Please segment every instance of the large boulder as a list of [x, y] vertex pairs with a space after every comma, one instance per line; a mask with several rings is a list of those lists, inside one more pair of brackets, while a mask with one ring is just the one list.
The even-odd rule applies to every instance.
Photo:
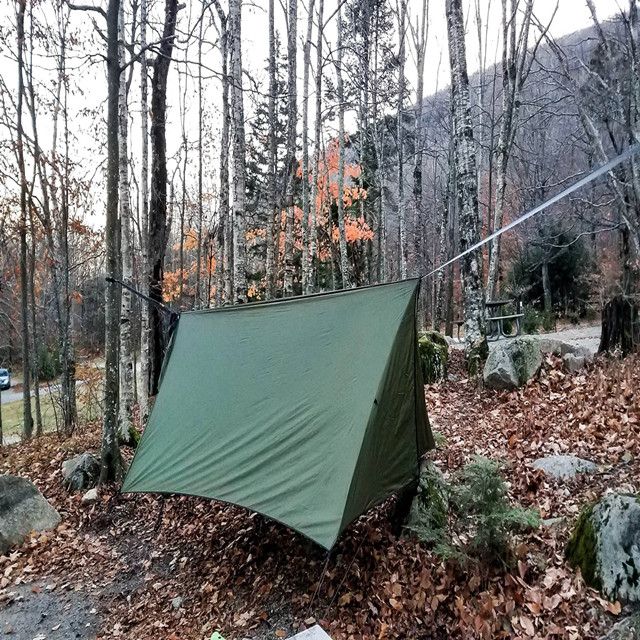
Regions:
[[11, 546], [22, 543], [25, 537], [29, 535], [31, 531], [42, 531], [56, 527], [60, 521], [60, 517], [58, 513], [47, 501], [38, 490], [35, 485], [25, 478], [5, 474], [0, 476], [0, 553], [5, 553]]
[[97, 457], [89, 452], [85, 452], [62, 463], [62, 473], [65, 484], [69, 490], [74, 491], [87, 490], [96, 486], [100, 475], [100, 463]]
[[580, 473], [586, 473], [593, 472], [598, 470], [598, 465], [590, 461], [575, 456], [557, 455], [538, 459], [534, 461], [532, 466], [543, 471], [554, 478], [571, 478]]
[[567, 558], [572, 564], [581, 568], [582, 575], [588, 584], [600, 590], [605, 597], [623, 602], [640, 602], [640, 503], [635, 495], [607, 494], [597, 503], [583, 510], [567, 547]]
[[484, 369], [484, 383], [487, 388], [513, 390], [523, 385], [540, 371], [542, 363], [542, 350], [535, 340], [523, 337], [498, 342], [490, 351]]
[[423, 379], [426, 384], [442, 381], [446, 375], [449, 345], [445, 336], [437, 331], [429, 331], [419, 335], [419, 349]]

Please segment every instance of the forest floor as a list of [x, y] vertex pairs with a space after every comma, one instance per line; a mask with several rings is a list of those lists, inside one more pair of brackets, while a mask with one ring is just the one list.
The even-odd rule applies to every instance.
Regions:
[[[102, 490], [98, 503], [82, 506], [79, 494], [69, 495], [61, 484], [61, 463], [77, 452], [100, 449], [99, 423], [89, 424], [65, 441], [50, 433], [38, 441], [6, 447], [0, 457], [0, 471], [28, 476], [59, 511], [63, 520], [55, 532], [36, 535], [0, 560], [0, 633], [21, 640], [70, 638], [187, 639], [202, 640], [218, 630], [225, 638], [280, 639], [318, 620], [335, 640], [434, 638], [600, 638], [623, 613], [619, 605], [600, 598], [565, 561], [564, 550], [571, 527], [583, 506], [608, 490], [636, 493], [640, 487], [640, 396], [637, 392], [640, 373], [640, 356], [620, 361], [599, 360], [578, 374], [567, 375], [556, 358], [548, 357], [539, 376], [517, 392], [480, 391], [464, 377], [460, 352], [453, 352], [448, 382], [425, 388], [432, 426], [447, 442], [430, 455], [448, 476], [476, 454], [507, 462], [505, 472], [514, 502], [540, 509], [543, 518], [564, 518], [560, 526], [544, 527], [519, 538], [512, 568], [475, 566], [465, 569], [441, 562], [426, 545], [396, 534], [388, 522], [393, 500], [360, 518], [340, 539], [330, 557], [318, 589], [327, 554], [283, 526], [236, 507], [189, 497], [121, 496], [112, 489]], [[552, 480], [530, 467], [535, 458], [552, 454], [572, 454], [599, 462], [601, 471], [569, 480]]]

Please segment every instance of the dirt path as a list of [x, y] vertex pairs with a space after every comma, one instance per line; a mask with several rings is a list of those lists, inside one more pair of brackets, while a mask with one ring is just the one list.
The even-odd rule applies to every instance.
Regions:
[[86, 594], [75, 591], [61, 591], [57, 588], [47, 590], [47, 584], [37, 582], [32, 585], [19, 585], [12, 589], [10, 598], [7, 603], [0, 604], [0, 633], [15, 640], [69, 640], [73, 639], [90, 640], [96, 638], [100, 625], [100, 620], [91, 600]]

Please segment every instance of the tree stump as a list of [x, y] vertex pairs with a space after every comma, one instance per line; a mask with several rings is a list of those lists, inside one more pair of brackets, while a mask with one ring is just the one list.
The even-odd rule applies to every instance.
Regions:
[[640, 343], [640, 322], [637, 302], [633, 298], [620, 294], [605, 304], [602, 314], [602, 328], [599, 352], [612, 351], [619, 347], [624, 356], [637, 350]]

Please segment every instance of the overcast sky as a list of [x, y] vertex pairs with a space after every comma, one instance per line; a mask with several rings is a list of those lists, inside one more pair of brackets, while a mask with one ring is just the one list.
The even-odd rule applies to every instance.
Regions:
[[[73, 91], [69, 98], [69, 110], [72, 127], [72, 155], [83, 162], [82, 170], [87, 177], [95, 174], [101, 178], [104, 169], [105, 151], [104, 128], [99, 125], [105, 114], [106, 84], [105, 65], [99, 58], [87, 58], [87, 53], [101, 53], [105, 43], [94, 33], [89, 14], [75, 12], [72, 25], [77, 34], [86, 39], [80, 50], [76, 49], [69, 66]], [[258, 81], [265, 81], [261, 89], [267, 89], [264, 70], [268, 53], [268, 39], [267, 0], [250, 0], [243, 7], [243, 63], [248, 73]], [[429, 0], [429, 30], [425, 70], [425, 97], [449, 84], [449, 67], [444, 0]], [[557, 38], [590, 25], [590, 16], [585, 0], [534, 0], [534, 14], [540, 22], [547, 24], [558, 5], [549, 33]], [[212, 189], [216, 183], [219, 127], [220, 88], [218, 79], [211, 75], [205, 82], [205, 101], [208, 129], [205, 162], [205, 188]], [[179, 164], [178, 150], [181, 144], [181, 132], [179, 106], [185, 89], [183, 73], [179, 82], [178, 65], [184, 71], [185, 64], [173, 65], [169, 78], [168, 155], [171, 159], [169, 169], [170, 175]], [[501, 0], [480, 0], [482, 20], [486, 29], [487, 66], [493, 64], [500, 56]], [[464, 0], [467, 26], [467, 55], [470, 74], [478, 69], [478, 43], [474, 9], [476, 0]], [[198, 124], [196, 84], [187, 80], [186, 91], [187, 99], [186, 122], [187, 135], [192, 145], [197, 139]], [[135, 156], [139, 151], [139, 72], [137, 67], [130, 97], [132, 132], [130, 148]], [[9, 86], [15, 87], [16, 68], [10, 61], [14, 52], [0, 50], [0, 73], [7, 78]], [[187, 5], [180, 13], [180, 29], [186, 32], [188, 21], [195, 22], [201, 5], [197, 0], [187, 0]], [[594, 0], [600, 17], [604, 20], [619, 11], [618, 0]], [[203, 63], [212, 70], [220, 70], [220, 55], [211, 44], [203, 48]], [[409, 37], [407, 54], [406, 75], [413, 88], [416, 80], [415, 54]], [[15, 23], [14, 2], [1, 2], [0, 17], [5, 28]], [[306, 0], [300, 0], [298, 15], [298, 34], [300, 44], [306, 33]], [[287, 0], [276, 1], [277, 27], [284, 42], [285, 23], [282, 6]], [[93, 218], [97, 224], [103, 219], [103, 194], [96, 194]], [[421, 10], [422, 0], [409, 0], [409, 16], [414, 24]], [[51, 61], [44, 58], [35, 62], [41, 68], [37, 73], [41, 81], [47, 81], [46, 67], [51, 67]], [[50, 133], [46, 117], [41, 117], [41, 134], [46, 148]], [[325, 29], [329, 42], [335, 42], [336, 22], [335, 17]], [[301, 104], [302, 53], [300, 45], [298, 52], [299, 108]], [[337, 0], [325, 0], [325, 19], [334, 13]], [[312, 122], [315, 99], [311, 83], [309, 117]], [[194, 63], [197, 58], [197, 49], [194, 41], [189, 50], [189, 59]], [[212, 43], [216, 38], [216, 30], [211, 26], [207, 37]], [[164, 2], [156, 0], [154, 12], [159, 15]], [[245, 109], [248, 120], [253, 116], [248, 98]], [[195, 185], [195, 164], [187, 183]], [[107, 0], [85, 0], [105, 6]], [[353, 117], [347, 117], [347, 128], [353, 127]], [[330, 124], [324, 135], [333, 134]], [[191, 64], [190, 71], [195, 74], [195, 67]], [[99, 178], [95, 185], [104, 185]], [[178, 60], [184, 55], [178, 51]]]

